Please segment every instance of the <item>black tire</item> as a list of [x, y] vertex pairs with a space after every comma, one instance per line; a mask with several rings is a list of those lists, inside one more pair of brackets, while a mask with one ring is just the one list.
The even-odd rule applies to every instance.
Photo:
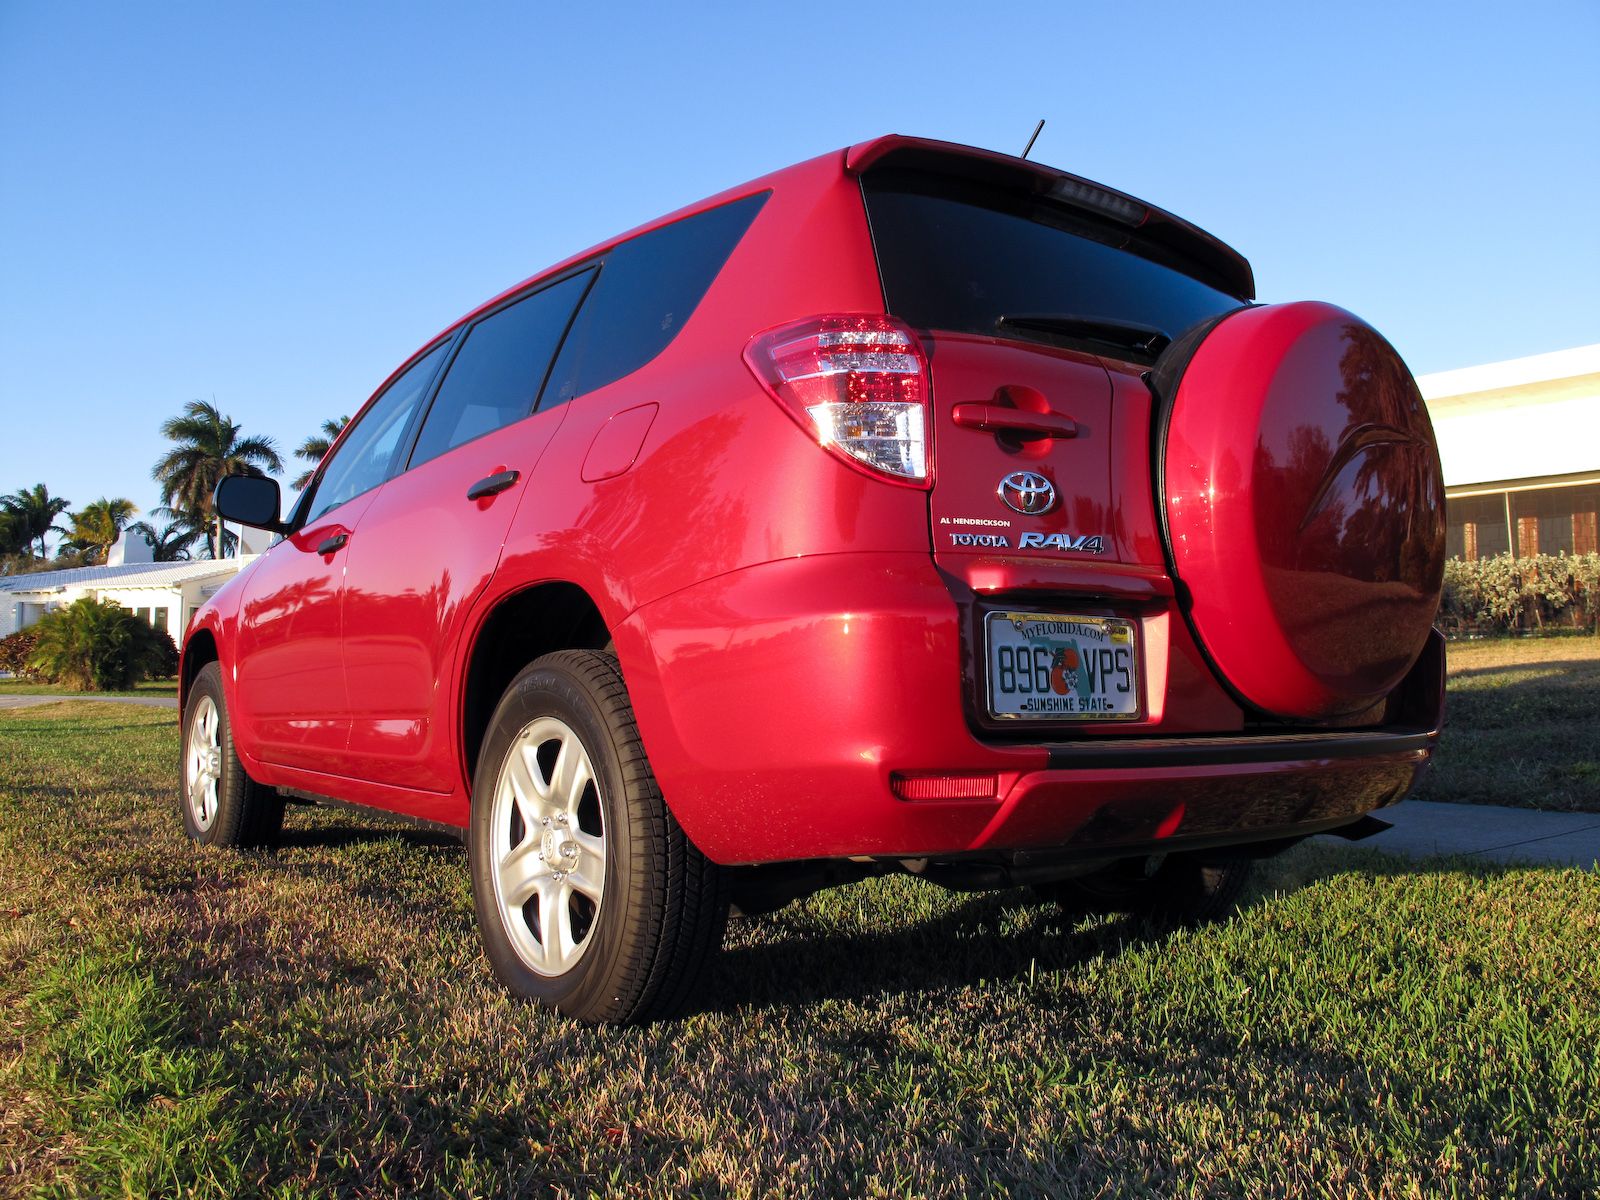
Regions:
[[[667, 1017], [681, 1009], [723, 938], [729, 909], [725, 875], [691, 843], [665, 804], [644, 751], [629, 698], [614, 654], [587, 650], [550, 653], [525, 668], [508, 687], [491, 720], [476, 768], [468, 844], [475, 905], [484, 951], [497, 978], [512, 992], [584, 1021], [629, 1024]], [[512, 798], [513, 750], [541, 787], [557, 794], [560, 752], [574, 735], [592, 770], [593, 787], [572, 803], [571, 836], [550, 827], [550, 809]], [[528, 886], [509, 883], [502, 869], [520, 848], [545, 887], [564, 878], [547, 861], [547, 850], [574, 881], [584, 875], [595, 838], [603, 843], [600, 896], [592, 902], [570, 885], [556, 902], [542, 892], [518, 905], [514, 901]], [[541, 972], [534, 960], [551, 953], [545, 934], [547, 903], [575, 928], [586, 915], [585, 929], [568, 966], [559, 945]], [[591, 840], [577, 849], [580, 826]]]
[[[180, 813], [186, 835], [198, 844], [243, 848], [273, 845], [281, 829], [285, 804], [276, 791], [251, 779], [243, 767], [234, 743], [219, 663], [211, 662], [202, 668], [191, 685], [183, 716], [180, 764]], [[212, 743], [206, 770], [196, 776], [194, 753], [206, 748], [199, 738]], [[200, 726], [195, 718], [215, 714], [215, 726]], [[215, 788], [210, 790], [213, 769]]]
[[1148, 859], [1125, 860], [1092, 875], [1037, 886], [1033, 889], [1041, 899], [1056, 903], [1071, 913], [1122, 913], [1143, 916], [1161, 924], [1198, 925], [1224, 920], [1235, 911], [1251, 877], [1255, 860], [1238, 858], [1199, 858], [1178, 853], [1157, 861]]

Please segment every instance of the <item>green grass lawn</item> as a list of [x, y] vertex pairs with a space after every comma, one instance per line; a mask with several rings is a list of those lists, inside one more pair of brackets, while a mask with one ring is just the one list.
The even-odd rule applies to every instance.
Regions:
[[463, 850], [451, 841], [370, 820], [303, 809], [290, 816], [287, 845], [270, 855], [197, 851], [182, 839], [172, 804], [178, 732], [170, 712], [78, 703], [0, 713], [0, 1193], [78, 1195], [1033, 1196], [1580, 1196], [1600, 1191], [1600, 875], [1397, 861], [1359, 850], [1307, 846], [1271, 864], [1241, 914], [1223, 926], [1168, 934], [1125, 920], [1074, 921], [1018, 892], [972, 898], [899, 878], [833, 891], [764, 919], [735, 921], [700, 1010], [682, 1021], [628, 1032], [584, 1027], [509, 1001], [491, 980], [476, 946]]
[[[175, 678], [159, 680], [146, 680], [136, 684], [134, 688], [100, 693], [83, 693], [90, 699], [95, 695], [124, 696], [159, 696], [176, 697], [178, 693], [178, 682]], [[11, 695], [63, 695], [70, 694], [69, 690], [58, 684], [37, 683], [8, 678], [0, 679], [0, 696]]]
[[1452, 643], [1447, 650], [1448, 670], [1446, 728], [1433, 770], [1418, 791], [1418, 798], [1558, 810], [1600, 812], [1600, 636], [1563, 636], [1532, 639], [1505, 639]]

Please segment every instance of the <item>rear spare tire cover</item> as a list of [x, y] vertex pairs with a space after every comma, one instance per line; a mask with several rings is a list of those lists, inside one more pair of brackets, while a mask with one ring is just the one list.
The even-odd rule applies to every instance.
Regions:
[[1440, 598], [1444, 554], [1443, 480], [1432, 427], [1414, 378], [1388, 341], [1357, 317], [1328, 304], [1303, 302], [1241, 309], [1170, 349], [1154, 375], [1167, 406], [1162, 463], [1165, 535], [1193, 629], [1221, 675], [1244, 700], [1269, 714], [1292, 719], [1326, 719], [1369, 709], [1400, 682], [1425, 644]]

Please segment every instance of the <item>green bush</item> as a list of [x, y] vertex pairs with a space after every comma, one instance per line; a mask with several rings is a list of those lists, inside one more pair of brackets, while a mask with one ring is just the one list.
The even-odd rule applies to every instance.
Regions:
[[38, 638], [28, 661], [29, 669], [42, 679], [77, 691], [125, 690], [144, 678], [168, 676], [176, 672], [177, 652], [171, 638], [119, 604], [86, 597], [47, 614], [32, 630]]
[[1543, 629], [1553, 624], [1595, 630], [1600, 616], [1600, 554], [1568, 555], [1540, 555], [1517, 558], [1508, 553], [1474, 561], [1450, 559], [1445, 564], [1441, 622], [1449, 632], [1481, 631], [1508, 632]]
[[30, 628], [12, 634], [0, 639], [0, 670], [9, 673], [13, 678], [30, 679], [37, 677], [28, 664], [39, 638], [36, 628]]

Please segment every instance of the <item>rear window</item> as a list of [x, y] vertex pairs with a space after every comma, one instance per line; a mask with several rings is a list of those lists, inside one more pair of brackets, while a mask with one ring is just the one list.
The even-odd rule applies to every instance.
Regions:
[[689, 319], [767, 198], [762, 192], [686, 218], [624, 242], [605, 255], [595, 283], [565, 341], [539, 406], [548, 408], [607, 385], [643, 367], [667, 347]]
[[889, 312], [918, 328], [1053, 340], [1058, 335], [1002, 329], [1000, 317], [1055, 315], [1148, 326], [1174, 339], [1196, 323], [1241, 306], [1244, 301], [1204, 281], [1199, 272], [1164, 247], [1143, 245], [1129, 229], [1098, 221], [1042, 199], [955, 180], [908, 172], [882, 171], [866, 175], [862, 184]]

